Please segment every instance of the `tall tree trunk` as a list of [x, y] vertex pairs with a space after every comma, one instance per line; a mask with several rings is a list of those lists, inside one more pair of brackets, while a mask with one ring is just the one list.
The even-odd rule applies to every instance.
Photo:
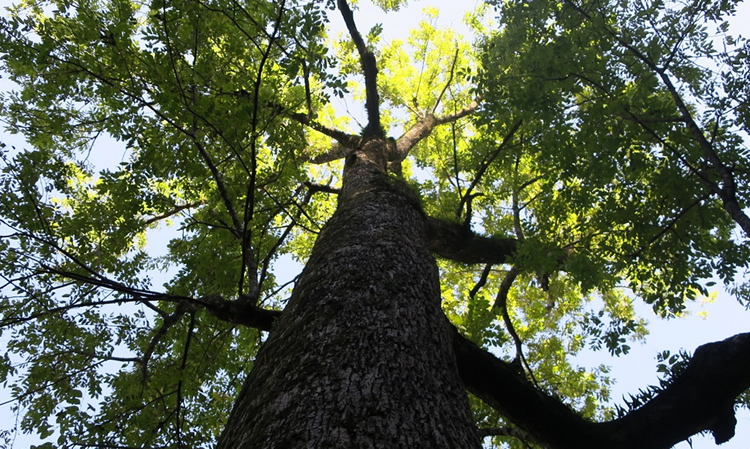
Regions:
[[378, 138], [369, 141], [347, 158], [338, 210], [323, 229], [287, 307], [262, 348], [242, 390], [219, 443], [219, 449], [252, 448], [480, 448], [465, 392], [455, 365], [450, 332], [440, 306], [440, 290], [436, 264], [426, 247], [426, 222], [417, 199], [400, 182], [388, 178], [385, 168], [386, 141]]

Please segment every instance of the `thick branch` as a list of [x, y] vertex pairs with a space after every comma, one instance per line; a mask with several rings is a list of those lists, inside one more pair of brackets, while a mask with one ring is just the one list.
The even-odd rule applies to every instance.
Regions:
[[439, 125], [454, 122], [473, 113], [478, 109], [480, 102], [480, 98], [478, 98], [473, 101], [467, 106], [451, 114], [444, 115], [436, 117], [436, 124]]
[[368, 119], [368, 124], [363, 134], [368, 137], [385, 137], [380, 121], [379, 105], [380, 101], [377, 89], [377, 68], [375, 56], [367, 47], [361, 35], [357, 29], [354, 20], [353, 13], [345, 0], [338, 0], [337, 4], [352, 39], [358, 51], [365, 81], [366, 99], [366, 107]]
[[708, 343], [697, 348], [685, 371], [678, 376], [670, 386], [641, 408], [618, 420], [602, 424], [603, 433], [614, 439], [631, 442], [627, 447], [668, 448], [698, 432], [706, 430], [711, 431], [717, 444], [725, 443], [735, 435], [734, 401], [739, 395], [750, 387], [750, 333], [743, 333], [718, 342]]
[[352, 149], [358, 147], [361, 141], [361, 137], [343, 132], [339, 130], [325, 126], [314, 121], [307, 115], [299, 113], [290, 113], [289, 117], [298, 122], [334, 139], [344, 146]]
[[437, 116], [433, 114], [425, 114], [412, 126], [402, 135], [396, 141], [396, 149], [395, 153], [389, 155], [389, 160], [394, 161], [399, 161], [404, 160], [412, 148], [422, 140], [431, 134], [435, 126], [454, 122], [475, 112], [479, 106], [478, 98], [466, 107], [452, 114]]
[[456, 330], [454, 341], [454, 350], [460, 375], [467, 389], [523, 430], [527, 432], [546, 447], [555, 448], [578, 448], [580, 444], [590, 441], [587, 435], [593, 431], [595, 425], [582, 419], [559, 401], [539, 391], [509, 363], [503, 361], [483, 350], [462, 336]]
[[429, 250], [439, 257], [465, 263], [489, 263], [498, 264], [507, 263], [510, 257], [515, 253], [517, 246], [517, 240], [510, 238], [484, 237], [476, 234], [461, 225], [428, 217], [427, 221], [428, 227]]
[[249, 300], [243, 299], [233, 301], [224, 299], [221, 295], [207, 295], [194, 301], [206, 308], [206, 310], [219, 319], [230, 323], [254, 328], [265, 331], [270, 331], [274, 321], [281, 315], [281, 311], [264, 309], [260, 307], [253, 305]]
[[356, 146], [350, 147], [342, 145], [336, 141], [331, 147], [323, 153], [316, 156], [310, 156], [303, 153], [301, 160], [315, 164], [323, 164], [348, 157], [357, 147]]
[[308, 190], [311, 194], [319, 192], [334, 194], [338, 195], [342, 189], [332, 187], [328, 185], [315, 184], [311, 182], [303, 182], [304, 185]]
[[750, 333], [740, 334], [723, 341], [704, 345], [698, 348], [688, 367], [671, 385], [641, 408], [629, 413], [626, 417], [605, 423], [593, 423], [582, 418], [556, 399], [539, 391], [525, 378], [517, 373], [509, 363], [505, 363], [455, 332], [454, 349], [460, 374], [468, 390], [497, 410], [519, 427], [530, 434], [545, 447], [560, 449], [574, 448], [579, 449], [623, 449], [637, 447], [643, 449], [666, 449], [696, 433], [707, 430], [712, 431], [718, 444], [733, 437], [735, 422], [733, 404], [736, 397], [750, 387]]
[[161, 220], [166, 219], [178, 214], [184, 210], [198, 207], [206, 203], [206, 201], [198, 201], [196, 202], [183, 204], [181, 205], [175, 205], [173, 209], [164, 213], [156, 215], [144, 220], [143, 224], [147, 226], [157, 222]]
[[389, 160], [394, 161], [399, 161], [405, 159], [409, 152], [417, 143], [430, 135], [437, 123], [437, 118], [431, 114], [427, 114], [422, 117], [401, 136], [396, 141], [396, 149], [395, 154], [389, 154]]

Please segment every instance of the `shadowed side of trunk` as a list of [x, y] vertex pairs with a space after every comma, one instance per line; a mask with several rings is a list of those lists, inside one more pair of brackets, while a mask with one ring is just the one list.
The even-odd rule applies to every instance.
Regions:
[[385, 174], [385, 140], [375, 139], [348, 157], [339, 207], [320, 235], [289, 304], [262, 349], [243, 388], [219, 444], [219, 448], [263, 448], [324, 447], [328, 448], [397, 447], [467, 448], [480, 446], [469, 411], [467, 398], [456, 369], [451, 346], [452, 337], [441, 310], [437, 267], [426, 247], [426, 224], [417, 199]]

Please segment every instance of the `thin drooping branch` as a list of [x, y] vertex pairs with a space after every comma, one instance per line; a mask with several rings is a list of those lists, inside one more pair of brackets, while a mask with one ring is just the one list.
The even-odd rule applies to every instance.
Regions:
[[538, 388], [538, 383], [523, 352], [523, 343], [514, 326], [510, 317], [507, 305], [508, 295], [513, 284], [521, 271], [517, 266], [513, 266], [507, 273], [500, 285], [493, 308], [499, 311], [507, 331], [513, 341], [516, 352], [516, 359], [521, 365], [532, 381], [534, 386]]
[[148, 346], [140, 358], [140, 362], [142, 371], [142, 377], [144, 382], [148, 379], [148, 364], [157, 346], [163, 339], [171, 328], [188, 312], [193, 313], [199, 308], [193, 303], [183, 302], [179, 302], [176, 311], [173, 313], [163, 317], [161, 325], [154, 333]]
[[454, 338], [454, 349], [460, 374], [468, 390], [499, 412], [545, 447], [556, 449], [627, 449], [635, 447], [646, 449], [666, 449], [696, 433], [707, 430], [713, 433], [717, 443], [725, 442], [733, 435], [735, 422], [733, 406], [735, 398], [750, 387], [750, 333], [740, 334], [723, 341], [707, 344], [698, 348], [686, 369], [662, 392], [642, 407], [619, 419], [603, 423], [595, 423], [582, 418], [558, 400], [538, 390], [510, 364], [479, 348], [456, 331]]
[[217, 189], [228, 212], [232, 221], [232, 232], [236, 238], [240, 238], [242, 234], [242, 225], [233, 203], [229, 195], [224, 182], [223, 177], [203, 145], [197, 138], [196, 134], [190, 134], [196, 148], [210, 171], [213, 179], [217, 186]]
[[469, 299], [474, 301], [474, 299], [481, 288], [485, 286], [492, 268], [492, 264], [486, 264], [481, 274], [479, 279], [469, 293]]
[[459, 53], [459, 49], [457, 46], [454, 56], [449, 74], [449, 77], [439, 95], [438, 96], [432, 109], [432, 114], [434, 114], [439, 106], [445, 93], [449, 88], [453, 81], [455, 73], [455, 69], [458, 61]]
[[184, 210], [195, 208], [201, 206], [207, 202], [202, 200], [196, 202], [181, 204], [183, 205], [176, 205], [170, 210], [164, 213], [156, 215], [144, 220], [143, 224], [147, 226], [155, 223], [164, 219], [166, 219], [178, 214]]
[[736, 182], [732, 171], [720, 158], [713, 145], [706, 137], [671, 80], [666, 71], [659, 69], [657, 72], [673, 98], [684, 118], [691, 132], [703, 151], [706, 159], [718, 173], [722, 181], [721, 188], [715, 190], [722, 202], [725, 209], [729, 215], [745, 232], [746, 236], [750, 237], [750, 219], [740, 204], [736, 194]]
[[183, 380], [189, 356], [191, 342], [193, 339], [196, 323], [194, 311], [190, 315], [190, 321], [185, 342], [182, 359], [180, 367], [180, 374], [177, 386], [177, 398], [174, 412], [175, 420], [175, 431], [177, 438], [177, 447], [186, 447], [182, 440], [182, 425], [183, 389]]
[[471, 200], [473, 193], [473, 191], [482, 179], [485, 173], [490, 166], [500, 154], [503, 150], [507, 148], [510, 142], [523, 123], [522, 119], [518, 119], [511, 127], [495, 150], [485, 156], [476, 172], [476, 175], [464, 193], [459, 204], [459, 209], [462, 209], [467, 202]]
[[380, 120], [380, 114], [379, 110], [380, 102], [377, 86], [377, 65], [375, 56], [372, 51], [368, 48], [357, 28], [354, 20], [353, 13], [346, 0], [338, 0], [337, 4], [344, 20], [350, 35], [359, 53], [363, 74], [365, 78], [366, 104], [366, 109], [368, 120], [368, 124], [362, 135], [366, 137], [377, 137], [381, 138], [385, 137]]
[[[667, 66], [661, 67], [647, 54], [638, 49], [635, 45], [629, 42], [609, 26], [602, 24], [603, 32], [638, 59], [660, 78], [676, 105], [686, 125], [703, 152], [703, 156], [718, 174], [722, 182], [721, 188], [713, 183], [704, 181], [708, 187], [716, 193], [722, 201], [724, 208], [730, 217], [742, 228], [746, 235], [750, 237], [750, 218], [745, 212], [736, 195], [736, 181], [731, 169], [722, 161], [713, 144], [706, 137], [701, 127], [696, 121], [693, 114], [667, 72]], [[565, 1], [588, 20], [595, 24], [596, 20], [573, 0]]]
[[[271, 51], [280, 31], [285, 10], [286, 1], [282, 0], [279, 9], [272, 32], [268, 38], [269, 42], [266, 48], [262, 53], [253, 85], [253, 100], [251, 117], [250, 144], [251, 171], [247, 185], [243, 215], [241, 247], [242, 255], [239, 277], [238, 290], [239, 295], [246, 294], [257, 301], [260, 293], [260, 282], [258, 278], [258, 264], [252, 244], [253, 233], [251, 225], [255, 211], [255, 198], [257, 186], [257, 147], [260, 134], [258, 128], [260, 104], [259, 106], [260, 91], [263, 80], [265, 66], [270, 59]], [[247, 293], [244, 284], [246, 275], [248, 280]]]

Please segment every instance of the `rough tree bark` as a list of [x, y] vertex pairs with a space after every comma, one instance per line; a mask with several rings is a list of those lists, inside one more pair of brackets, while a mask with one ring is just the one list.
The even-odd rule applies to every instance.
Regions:
[[337, 211], [323, 229], [289, 303], [257, 357], [253, 370], [247, 379], [219, 443], [218, 448], [334, 448], [399, 447], [463, 448], [480, 447], [480, 441], [473, 423], [464, 387], [459, 376], [452, 347], [453, 334], [441, 310], [438, 271], [427, 245], [427, 222], [418, 200], [403, 184], [386, 174], [387, 140], [378, 137], [369, 139], [347, 157]]

